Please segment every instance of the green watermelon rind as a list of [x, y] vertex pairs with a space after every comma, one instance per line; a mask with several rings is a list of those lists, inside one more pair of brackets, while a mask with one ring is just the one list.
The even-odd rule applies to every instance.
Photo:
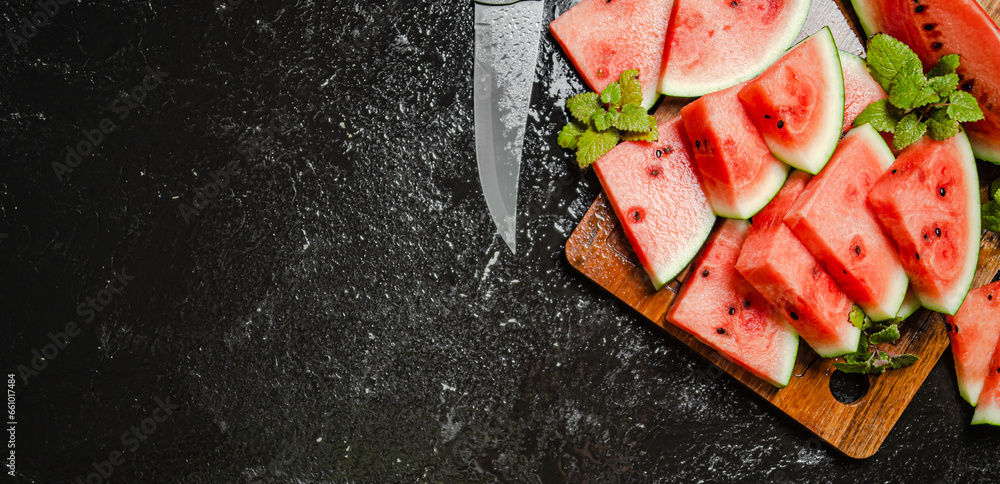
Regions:
[[936, 300], [931, 298], [927, 295], [916, 293], [923, 307], [949, 315], [954, 315], [961, 306], [970, 290], [977, 267], [981, 238], [980, 188], [976, 164], [971, 145], [964, 131], [955, 136], [959, 151], [963, 155], [960, 161], [965, 173], [967, 200], [968, 227], [967, 256], [962, 268], [962, 274], [951, 292]]
[[789, 165], [815, 175], [825, 166], [834, 152], [840, 139], [840, 135], [843, 124], [845, 97], [844, 80], [839, 52], [830, 29], [827, 25], [789, 50], [789, 53], [815, 37], [819, 40], [822, 65], [819, 69], [827, 79], [826, 91], [817, 105], [835, 106], [839, 104], [839, 108], [827, 110], [813, 139], [813, 143], [798, 150], [788, 150], [764, 136], [765, 141], [774, 156]]
[[734, 204], [729, 204], [714, 198], [709, 194], [711, 204], [714, 212], [720, 217], [745, 220], [753, 216], [762, 209], [775, 197], [787, 178], [791, 168], [785, 163], [770, 163], [769, 172], [764, 180], [755, 186], [756, 190], [752, 193], [743, 193]]
[[899, 310], [896, 312], [896, 318], [905, 319], [913, 314], [922, 307], [919, 299], [913, 291], [912, 285], [907, 291]]
[[682, 251], [672, 259], [673, 263], [664, 267], [654, 268], [650, 267], [645, 269], [655, 289], [658, 290], [667, 283], [674, 279], [681, 271], [691, 263], [698, 254], [701, 248], [708, 239], [717, 218], [713, 215], [703, 217], [696, 238], [692, 238]]
[[876, 21], [877, 15], [871, 7], [872, 5], [869, 0], [851, 0], [851, 3], [866, 35], [870, 37], [877, 32], [877, 25]]
[[987, 424], [990, 425], [1000, 425], [1000, 408], [994, 407], [977, 407], [974, 413], [971, 423], [973, 425]]
[[822, 358], [834, 358], [848, 354], [853, 353], [857, 351], [861, 333], [861, 331], [852, 326], [852, 330], [847, 331], [847, 338], [843, 338], [837, 345], [822, 345], [810, 343], [810, 347]]
[[771, 41], [771, 50], [765, 52], [757, 62], [748, 64], [744, 70], [730, 77], [719, 77], [713, 82], [704, 82], [700, 80], [693, 82], [683, 83], [668, 79], [662, 72], [656, 91], [667, 96], [693, 98], [728, 88], [755, 77], [780, 58], [792, 44], [798, 36], [805, 24], [811, 6], [812, 0], [791, 0], [792, 9], [788, 14], [787, 30], [783, 31], [781, 35]]

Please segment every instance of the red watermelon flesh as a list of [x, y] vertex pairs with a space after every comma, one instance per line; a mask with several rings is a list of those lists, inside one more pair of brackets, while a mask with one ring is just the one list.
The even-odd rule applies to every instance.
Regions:
[[972, 405], [976, 406], [990, 369], [991, 358], [1000, 339], [1000, 282], [996, 282], [970, 291], [964, 303], [954, 316], [946, 316], [946, 323], [953, 353], [959, 390], [962, 397]]
[[965, 134], [960, 133], [946, 141], [934, 141], [925, 137], [904, 150], [890, 168], [875, 184], [868, 196], [869, 204], [883, 226], [897, 245], [899, 258], [910, 279], [913, 288], [925, 308], [953, 315], [959, 308], [972, 282], [979, 254], [980, 226], [979, 182], [973, 155]]
[[724, 89], [754, 77], [779, 58], [794, 41], [804, 24], [811, 2], [807, 0], [677, 0], [675, 13], [671, 21], [659, 91], [670, 96], [693, 97]]
[[745, 219], [754, 215], [768, 202], [781, 187], [790, 168], [772, 155], [760, 134], [744, 110], [737, 96], [744, 83], [724, 90], [706, 95], [681, 108], [681, 113], [688, 138], [693, 146], [695, 162], [702, 176], [705, 190], [715, 213], [723, 217]]
[[795, 361], [798, 344], [798, 335], [783, 319], [775, 308], [764, 299], [734, 268], [748, 230], [749, 222], [737, 220], [725, 220], [710, 239], [667, 315], [667, 321], [695, 336], [730, 360], [779, 388], [788, 384]]
[[894, 160], [893, 155], [878, 132], [866, 124], [851, 131], [845, 136], [825, 169], [814, 178], [786, 215], [785, 222], [834, 279], [842, 290], [873, 319], [882, 320], [896, 317], [908, 288], [908, 279], [892, 242], [883, 231], [878, 220], [867, 204], [867, 196], [870, 189]]
[[592, 165], [635, 253], [656, 289], [672, 279], [693, 259], [711, 231], [715, 218], [701, 185], [687, 142], [680, 116], [658, 123], [658, 141], [652, 143], [642, 142], [625, 142], [618, 145]]
[[629, 69], [639, 69], [644, 106], [649, 109], [657, 98], [656, 89], [659, 81], [666, 40], [667, 30], [675, 0], [583, 0], [558, 17], [550, 23], [550, 30], [580, 74], [591, 89], [599, 93], [612, 81], [618, 80], [620, 73]]
[[753, 224], [737, 263], [737, 269], [770, 303], [774, 305], [803, 338], [822, 357], [833, 357], [854, 352], [857, 348], [860, 332], [848, 319], [853, 303], [838, 287], [813, 256], [783, 222], [786, 212], [804, 190], [810, 178], [808, 173], [796, 171], [789, 176], [783, 188], [769, 204], [754, 217]]
[[887, 98], [886, 94], [878, 83], [871, 77], [865, 60], [848, 52], [839, 51], [844, 80], [845, 96], [844, 121], [841, 134], [846, 134], [852, 127], [855, 119], [870, 103]]
[[926, 70], [932, 68], [941, 56], [952, 53], [961, 54], [961, 61], [957, 73], [960, 78], [960, 88], [975, 96], [985, 116], [984, 120], [964, 125], [976, 157], [1000, 163], [1000, 29], [976, 0], [851, 0], [867, 33], [884, 32], [908, 44], [921, 59]]

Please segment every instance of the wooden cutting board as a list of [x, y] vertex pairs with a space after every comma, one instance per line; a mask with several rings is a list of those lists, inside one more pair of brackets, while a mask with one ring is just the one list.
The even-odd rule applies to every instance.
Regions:
[[[869, 457], [876, 452], [949, 343], [941, 314], [921, 309], [902, 324], [900, 340], [893, 345], [892, 352], [917, 354], [921, 359], [915, 364], [902, 370], [868, 376], [868, 390], [861, 398], [847, 405], [835, 399], [829, 387], [835, 359], [821, 359], [806, 344], [801, 344], [791, 381], [786, 388], [779, 390], [727, 360], [692, 336], [667, 322], [665, 316], [688, 270], [655, 293], [645, 272], [638, 263], [607, 199], [603, 192], [590, 208], [566, 243], [566, 255], [571, 265], [651, 321], [735, 378], [844, 454], [856, 458]], [[979, 265], [972, 287], [978, 287], [991, 281], [1000, 268], [1000, 237], [990, 232], [983, 232]], [[830, 22], [847, 22], [858, 32], [859, 27], [850, 5], [836, 0], [841, 12], [823, 13]], [[982, 0], [982, 4], [994, 19], [1000, 19], [1000, 0]], [[994, 167], [979, 161], [981, 180], [988, 180], [997, 173]], [[817, 23], [815, 7], [808, 25]]]

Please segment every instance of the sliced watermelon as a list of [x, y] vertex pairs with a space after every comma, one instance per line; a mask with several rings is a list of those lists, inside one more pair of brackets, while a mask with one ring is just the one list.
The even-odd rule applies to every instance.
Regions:
[[989, 369], [990, 362], [996, 346], [1000, 340], [1000, 282], [996, 282], [971, 291], [959, 310], [954, 316], [946, 316], [946, 323], [953, 353], [959, 390], [962, 397], [972, 405], [976, 406]]
[[960, 79], [960, 87], [975, 96], [985, 116], [984, 120], [964, 125], [976, 157], [1000, 163], [1000, 29], [976, 0], [851, 0], [866, 33], [885, 32], [910, 46], [921, 59], [925, 69], [930, 69], [941, 56], [952, 53], [961, 54], [961, 61], [957, 73]]
[[907, 291], [900, 308], [895, 317], [901, 319], [906, 319], [922, 307], [919, 299], [911, 286]]
[[779, 310], [802, 337], [821, 357], [833, 357], [854, 352], [858, 346], [860, 331], [850, 323], [849, 316], [853, 304], [800, 241], [792, 233], [782, 221], [787, 211], [803, 191], [810, 178], [809, 173], [794, 171], [776, 197], [756, 216], [737, 263], [737, 270], [772, 304]]
[[826, 27], [801, 42], [758, 77], [744, 86], [738, 95], [747, 113], [775, 157], [796, 168], [815, 174], [823, 168], [836, 148], [843, 124], [845, 88], [838, 51], [830, 29]]
[[785, 222], [834, 279], [842, 290], [874, 320], [882, 320], [895, 317], [906, 294], [909, 281], [891, 241], [882, 230], [876, 217], [866, 203], [867, 194], [876, 181], [895, 159], [879, 133], [867, 124], [850, 131], [842, 140], [825, 170], [814, 178], [786, 215]]
[[886, 94], [878, 83], [871, 77], [865, 60], [853, 54], [843, 51], [839, 52], [843, 72], [845, 95], [844, 120], [841, 135], [846, 134], [852, 127], [855, 119], [870, 103], [887, 98]]
[[694, 157], [703, 180], [705, 190], [715, 213], [723, 217], [743, 219], [749, 218], [765, 206], [781, 187], [788, 173], [789, 167], [771, 154], [759, 133], [744, 110], [736, 95], [744, 85], [740, 84], [721, 91], [706, 95], [681, 108], [681, 113], [688, 138], [694, 148]]
[[665, 58], [659, 91], [670, 96], [695, 97], [727, 88], [754, 77], [779, 58], [794, 41], [804, 25], [812, 0], [748, 0], [728, 1], [678, 0], [669, 30]]
[[694, 257], [710, 233], [716, 218], [701, 187], [699, 176], [690, 153], [680, 116], [658, 124], [658, 142], [625, 142], [618, 145], [592, 165], [640, 262], [648, 274], [653, 285], [657, 289], [675, 277]]
[[779, 388], [786, 386], [790, 379], [798, 347], [798, 335], [783, 319], [775, 308], [764, 299], [734, 268], [749, 227], [747, 221], [725, 220], [710, 239], [667, 315], [668, 321], [691, 334], [730, 360]]
[[978, 260], [980, 241], [980, 204], [978, 175], [969, 143], [963, 132], [945, 141], [934, 141], [925, 137], [904, 150], [892, 166], [875, 184], [868, 196], [871, 208], [898, 247], [899, 258], [911, 281], [912, 286], [924, 307], [948, 314], [954, 314], [959, 308], [971, 284]]
[[670, 16], [673, 9], [674, 0], [583, 0], [558, 17], [550, 23], [550, 30], [580, 74], [591, 89], [599, 93], [611, 82], [617, 80], [622, 72], [629, 69], [639, 69], [644, 105], [647, 109], [653, 105], [657, 98], [656, 90], [659, 80]]

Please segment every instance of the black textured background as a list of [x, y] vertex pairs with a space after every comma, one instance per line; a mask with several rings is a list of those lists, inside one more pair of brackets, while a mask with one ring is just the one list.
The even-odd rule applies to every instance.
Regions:
[[[565, 262], [562, 245], [600, 189], [591, 173], [580, 173], [555, 142], [564, 99], [584, 87], [548, 34], [543, 41], [521, 176], [518, 255], [511, 255], [496, 235], [478, 184], [472, 133], [472, 4], [465, 0], [231, 2], [81, 1], [62, 6], [24, 45], [0, 47], [0, 248], [2, 259], [0, 365], [14, 375], [70, 320], [83, 331], [26, 384], [17, 376], [17, 480], [38, 483], [83, 481], [115, 451], [127, 450], [124, 464], [113, 467], [110, 482], [692, 482], [761, 481], [838, 482], [995, 481], [1000, 473], [1000, 433], [967, 425], [973, 410], [958, 398], [950, 353], [945, 354], [876, 457], [861, 462], [845, 458], [577, 274]], [[107, 116], [118, 127], [60, 183], [51, 166]], [[135, 279], [88, 323], [76, 310], [122, 270]], [[110, 106], [144, 79], [147, 65], [167, 75], [123, 121]], [[180, 406], [133, 449], [120, 436], [153, 415], [159, 398]], [[233, 168], [227, 188], [185, 218], [180, 210], [226, 166]], [[20, 32], [20, 19], [41, 10], [35, 1], [19, 0], [0, 7], [0, 27]], [[546, 5], [547, 21], [574, 2], [563, 0]]]

